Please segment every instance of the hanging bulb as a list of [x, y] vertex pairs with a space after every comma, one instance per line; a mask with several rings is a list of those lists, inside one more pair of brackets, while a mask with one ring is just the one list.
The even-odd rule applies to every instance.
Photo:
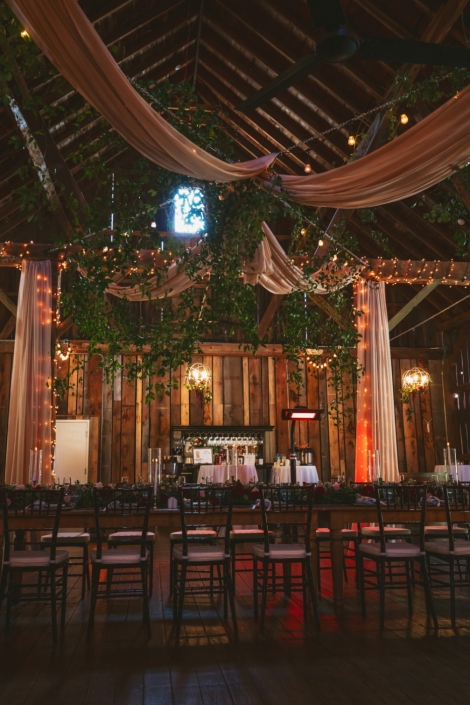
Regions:
[[157, 225], [155, 221], [152, 221], [150, 225], [150, 227], [155, 228], [157, 227]]
[[457, 223], [457, 224], [461, 226], [465, 225], [465, 220], [462, 218], [458, 218]]
[[356, 139], [354, 135], [349, 135], [347, 142], [348, 142], [348, 145], [353, 146], [356, 144]]
[[27, 30], [23, 30], [20, 34], [20, 35], [23, 39], [30, 38], [30, 36]]
[[307, 230], [306, 228], [302, 228], [300, 232], [302, 236], [305, 236], [307, 234]]
[[407, 124], [409, 120], [409, 117], [404, 113], [400, 115], [400, 120], [401, 124]]
[[321, 239], [319, 239], [318, 243], [318, 247], [322, 247], [324, 245], [324, 241]]
[[307, 163], [304, 168], [305, 173], [310, 174], [312, 170], [310, 163]]

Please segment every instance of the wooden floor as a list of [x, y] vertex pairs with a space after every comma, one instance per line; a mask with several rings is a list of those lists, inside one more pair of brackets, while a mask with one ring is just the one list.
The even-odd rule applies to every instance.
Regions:
[[4, 608], [0, 616], [0, 705], [154, 705], [317, 705], [457, 705], [470, 699], [470, 591], [462, 589], [458, 599], [459, 630], [450, 630], [449, 605], [445, 592], [435, 591], [440, 630], [427, 630], [421, 588], [416, 588], [414, 617], [410, 622], [406, 615], [405, 594], [387, 594], [385, 632], [378, 633], [378, 602], [375, 593], [368, 593], [368, 618], [362, 619], [352, 576], [346, 588], [346, 618], [339, 623], [333, 613], [329, 571], [322, 571], [324, 595], [320, 602], [322, 633], [306, 633], [303, 628], [300, 594], [287, 601], [283, 596], [270, 597], [265, 636], [260, 636], [254, 621], [249, 573], [238, 577], [237, 608], [241, 641], [235, 646], [219, 617], [220, 603], [214, 607], [209, 601], [186, 602], [182, 645], [177, 650], [171, 643], [171, 606], [168, 600], [168, 539], [160, 534], [156, 546], [155, 587], [151, 605], [153, 637], [145, 642], [140, 600], [99, 601], [94, 633], [90, 643], [85, 640], [89, 600], [80, 601], [78, 580], [71, 580], [66, 629], [57, 646], [52, 646], [49, 608], [45, 605], [24, 604], [14, 608], [10, 635], [4, 635]]

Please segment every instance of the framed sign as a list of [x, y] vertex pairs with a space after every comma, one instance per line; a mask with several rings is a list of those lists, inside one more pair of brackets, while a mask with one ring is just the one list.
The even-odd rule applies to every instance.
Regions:
[[193, 460], [194, 464], [206, 464], [213, 465], [213, 449], [210, 447], [193, 447]]

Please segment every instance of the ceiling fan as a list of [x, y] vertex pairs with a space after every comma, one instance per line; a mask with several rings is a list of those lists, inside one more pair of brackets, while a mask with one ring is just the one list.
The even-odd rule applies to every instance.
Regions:
[[340, 0], [306, 0], [315, 26], [325, 30], [325, 37], [317, 42], [315, 54], [305, 56], [262, 88], [242, 102], [236, 109], [242, 112], [249, 112], [320, 67], [326, 63], [338, 63], [348, 60], [356, 54], [365, 59], [396, 63], [404, 63], [449, 66], [457, 68], [470, 68], [470, 49], [430, 43], [386, 37], [380, 37], [361, 40], [346, 24], [346, 19]]

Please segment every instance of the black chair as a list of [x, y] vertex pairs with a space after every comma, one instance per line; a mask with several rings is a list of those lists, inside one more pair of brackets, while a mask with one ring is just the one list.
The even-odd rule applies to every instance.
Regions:
[[[69, 548], [81, 551], [81, 555], [69, 555], [69, 567], [71, 568], [75, 566], [79, 566], [79, 572], [73, 573], [81, 578], [81, 598], [84, 599], [86, 586], [90, 590], [89, 555], [90, 534], [87, 532], [77, 532], [69, 531], [67, 532], [58, 532], [56, 544], [62, 549]], [[41, 536], [41, 548], [50, 548], [52, 537], [51, 532]]]
[[[308, 595], [311, 600], [316, 626], [320, 631], [320, 625], [311, 562], [310, 538], [313, 504], [313, 487], [301, 487], [291, 485], [260, 487], [260, 504], [263, 528], [263, 543], [255, 546], [253, 550], [253, 582], [255, 619], [258, 619], [258, 593], [261, 589], [262, 600], [261, 605], [260, 632], [264, 630], [265, 616], [268, 590], [276, 591], [279, 582], [276, 567], [280, 564], [283, 568], [282, 584], [284, 593], [303, 592], [304, 622], [308, 625]], [[276, 514], [289, 512], [295, 518], [289, 522], [291, 534], [289, 543], [271, 543], [269, 524], [276, 524]], [[292, 569], [295, 564], [301, 564], [301, 575], [292, 575]], [[269, 576], [271, 567], [274, 567], [270, 584]]]
[[[173, 616], [175, 624], [175, 641], [179, 644], [185, 595], [203, 594], [212, 596], [222, 593], [224, 602], [224, 620], [229, 616], [227, 604], [229, 601], [235, 639], [239, 638], [235, 608], [233, 585], [230, 568], [230, 536], [233, 501], [233, 487], [207, 486], [179, 487], [179, 502], [182, 543], [174, 546], [172, 564], [169, 569], [173, 572]], [[196, 524], [194, 514], [206, 516], [209, 524], [215, 525], [210, 520], [210, 515], [221, 511], [226, 515], [224, 541], [223, 546], [215, 545], [194, 544], [189, 538], [188, 525]], [[217, 576], [214, 575], [214, 568], [217, 568]]]
[[[413, 584], [420, 584], [424, 586], [427, 614], [431, 616], [436, 628], [437, 621], [434, 609], [426, 560], [424, 536], [427, 490], [427, 486], [414, 486], [382, 485], [376, 487], [376, 503], [378, 526], [378, 541], [374, 536], [371, 543], [361, 543], [358, 547], [357, 561], [362, 613], [364, 617], [366, 612], [365, 589], [380, 590], [380, 629], [384, 629], [385, 609], [385, 589], [407, 589], [408, 609], [411, 618], [413, 612], [412, 591]], [[391, 543], [386, 532], [387, 514], [390, 510], [406, 512], [409, 516], [407, 523], [419, 522], [420, 529], [418, 546], [405, 540]], [[421, 571], [421, 581], [416, 581], [413, 572], [414, 562], [419, 562]], [[393, 564], [404, 567], [404, 573], [394, 574], [390, 568]], [[376, 564], [375, 570], [369, 569], [365, 572], [364, 559]]]
[[[444, 485], [443, 489], [446, 517], [445, 531], [438, 536], [434, 535], [435, 540], [427, 541], [424, 545], [427, 558], [427, 564], [430, 571], [432, 584], [450, 588], [451, 606], [451, 618], [452, 628], [456, 627], [456, 603], [455, 596], [456, 584], [455, 573], [457, 568], [459, 576], [459, 586], [470, 587], [470, 543], [468, 539], [468, 530], [455, 524], [452, 518], [452, 511], [470, 511], [470, 487], [463, 485]], [[460, 561], [465, 562], [467, 568], [465, 578], [461, 568]], [[442, 563], [448, 564], [448, 573], [441, 570]], [[439, 562], [435, 565], [431, 565], [431, 556]], [[439, 577], [445, 575], [445, 578]]]
[[[4, 490], [1, 495], [3, 514], [4, 544], [3, 563], [0, 584], [0, 608], [6, 596], [6, 632], [9, 632], [12, 603], [33, 601], [50, 602], [52, 613], [52, 624], [53, 642], [57, 643], [57, 602], [61, 601], [61, 630], [65, 627], [68, 561], [69, 556], [66, 550], [57, 550], [57, 538], [63, 500], [63, 489], [58, 490]], [[53, 527], [47, 550], [41, 550], [40, 541], [22, 544], [31, 550], [11, 550], [9, 521], [10, 517], [14, 518], [19, 517], [46, 519], [50, 520]], [[23, 574], [37, 573], [37, 583], [23, 581]], [[46, 577], [44, 586], [42, 579], [44, 573]]]
[[[315, 539], [317, 548], [316, 559], [318, 589], [318, 594], [320, 597], [322, 593], [321, 582], [321, 572], [327, 570], [331, 570], [331, 532], [329, 528], [317, 528]], [[343, 574], [345, 582], [348, 583], [348, 570], [356, 570], [356, 561], [358, 541], [358, 530], [350, 528], [346, 528], [341, 530], [341, 540], [343, 547]], [[328, 561], [328, 565], [321, 565], [325, 560]]]
[[[125, 489], [93, 488], [97, 550], [90, 552], [92, 576], [91, 601], [87, 634], [89, 638], [94, 627], [94, 618], [97, 599], [108, 599], [114, 597], [138, 596], [143, 598], [143, 619], [149, 639], [151, 635], [148, 577], [149, 563], [148, 539], [147, 537], [150, 511], [153, 503], [153, 488]], [[135, 535], [130, 535], [127, 547], [123, 536], [119, 547], [103, 550], [103, 542], [101, 517], [111, 517], [115, 528], [118, 518], [122, 526], [128, 526], [129, 517], [137, 515], [140, 519], [140, 542], [137, 547]], [[106, 572], [106, 579], [100, 580], [101, 570]]]

